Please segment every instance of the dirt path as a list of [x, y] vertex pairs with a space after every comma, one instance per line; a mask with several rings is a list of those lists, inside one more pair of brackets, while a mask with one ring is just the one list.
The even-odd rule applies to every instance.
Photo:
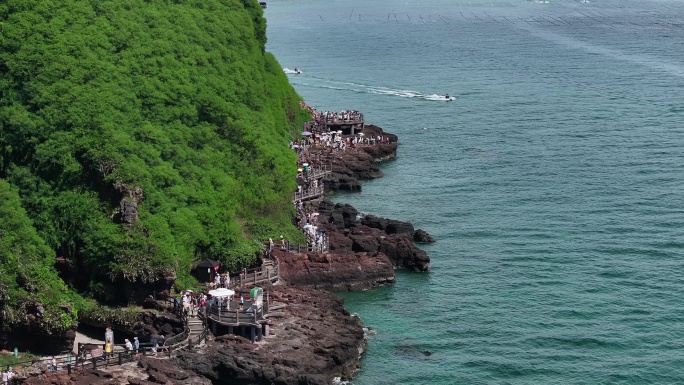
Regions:
[[78, 352], [78, 343], [92, 343], [102, 345], [104, 345], [105, 341], [96, 339], [86, 336], [86, 335], [76, 331], [76, 335], [74, 340], [74, 344], [72, 350], [74, 352]]

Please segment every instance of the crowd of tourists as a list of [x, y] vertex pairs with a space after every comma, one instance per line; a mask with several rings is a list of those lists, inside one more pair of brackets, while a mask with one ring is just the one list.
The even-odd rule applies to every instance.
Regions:
[[329, 149], [333, 152], [336, 150], [344, 150], [348, 148], [356, 148], [365, 145], [390, 144], [389, 138], [385, 138], [383, 135], [371, 136], [367, 136], [363, 133], [358, 133], [354, 135], [345, 135], [340, 131], [329, 131], [331, 132], [312, 133], [307, 137], [297, 141], [291, 141], [289, 145], [291, 149], [295, 150], [300, 155], [307, 152], [307, 150], [313, 147], [321, 147]]
[[316, 123], [344, 123], [363, 122], [363, 114], [355, 110], [342, 110], [344, 111], [336, 112], [327, 111], [323, 112], [313, 112], [313, 118]]
[[322, 132], [327, 131], [327, 125], [363, 125], [364, 118], [362, 114], [354, 110], [345, 110], [338, 112], [333, 112], [329, 111], [319, 112], [312, 107], [306, 106], [312, 116], [312, 120], [304, 124], [305, 131], [314, 132]]
[[324, 191], [321, 176], [325, 174], [316, 171], [323, 162], [319, 155], [313, 158], [309, 150], [314, 147], [321, 147], [330, 149], [328, 156], [338, 150], [357, 147], [361, 145], [372, 145], [389, 143], [389, 139], [385, 138], [381, 135], [375, 136], [367, 136], [362, 132], [352, 135], [344, 135], [342, 130], [332, 131], [325, 131], [326, 124], [363, 124], [363, 115], [357, 110], [345, 110], [338, 112], [325, 111], [319, 112], [304, 103], [302, 107], [308, 109], [312, 116], [313, 120], [305, 124], [305, 138], [290, 143], [290, 148], [298, 152], [298, 185], [294, 200], [296, 209], [295, 224], [307, 235], [307, 249], [313, 251], [328, 252], [328, 238], [325, 232], [321, 230], [317, 224], [318, 213], [305, 211], [303, 200], [324, 195]]
[[230, 280], [229, 273], [225, 272], [227, 273], [217, 274], [216, 274], [214, 278], [214, 282], [209, 285], [213, 289], [220, 288], [224, 288], [228, 289], [230, 285]]
[[[174, 312], [181, 312], [186, 317], [195, 318], [200, 314], [204, 314], [208, 297], [206, 293], [196, 293], [190, 290], [185, 290], [179, 298], [174, 296]], [[217, 273], [216, 277], [221, 277], [217, 280], [219, 283], [214, 283], [215, 287], [227, 287], [227, 283], [220, 283], [224, 279]]]
[[257, 307], [252, 299], [244, 299], [247, 297], [240, 295], [235, 296], [219, 297], [211, 298], [207, 303], [208, 308], [213, 312], [224, 311], [235, 311], [247, 313], [253, 313], [257, 311]]
[[[223, 274], [216, 274], [214, 283], [210, 286], [210, 290], [206, 292], [194, 292], [190, 290], [184, 291], [180, 298], [174, 298], [174, 307], [175, 311], [182, 311], [185, 316], [192, 318], [198, 317], [200, 315], [206, 315], [207, 310], [225, 310], [229, 309], [250, 311], [252, 310], [242, 308], [246, 301], [240, 293], [227, 296], [211, 296], [211, 290], [223, 288], [228, 289], [230, 286], [229, 274], [225, 273]], [[240, 306], [230, 306], [231, 301]], [[281, 235], [281, 244], [285, 242]], [[175, 307], [180, 305], [180, 309]], [[272, 240], [269, 241], [273, 244]], [[245, 269], [244, 275], [247, 270]]]

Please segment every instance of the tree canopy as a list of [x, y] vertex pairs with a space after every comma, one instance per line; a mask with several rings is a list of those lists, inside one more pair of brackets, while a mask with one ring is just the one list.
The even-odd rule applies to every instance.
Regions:
[[0, 238], [23, 252], [8, 251], [8, 260], [23, 260], [47, 276], [53, 273], [46, 262], [60, 256], [73, 272], [66, 281], [81, 291], [118, 293], [128, 284], [152, 283], [170, 272], [185, 280], [192, 264], [206, 257], [219, 260], [232, 269], [251, 263], [264, 238], [297, 232], [291, 225], [291, 195], [295, 185], [295, 155], [286, 145], [307, 115], [275, 58], [264, 50], [266, 24], [257, 0], [6, 0], [0, 3], [0, 173], [2, 194], [8, 194], [8, 209], [19, 214], [18, 238]]
[[[5, 181], [0, 178], [0, 251], [0, 303], [2, 314], [2, 327], [32, 322], [27, 318], [37, 314], [41, 317], [40, 321], [46, 330], [60, 330], [71, 325], [76, 319], [77, 311], [83, 302], [60, 280], [53, 266], [55, 259], [54, 253], [37, 234], [20, 203], [19, 194]], [[42, 306], [42, 311], [36, 311], [38, 306]]]

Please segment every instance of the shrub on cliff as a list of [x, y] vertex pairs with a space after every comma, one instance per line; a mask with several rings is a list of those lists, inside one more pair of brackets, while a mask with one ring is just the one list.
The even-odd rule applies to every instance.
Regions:
[[0, 320], [3, 331], [8, 330], [19, 324], [27, 326], [37, 332], [60, 332], [72, 326], [76, 320], [78, 310], [84, 303], [79, 297], [63, 283], [52, 266], [55, 259], [54, 251], [49, 248], [36, 232], [31, 221], [21, 206], [18, 193], [5, 181], [0, 178], [0, 243]]
[[0, 174], [19, 189], [22, 204], [44, 242], [40, 256], [50, 258], [52, 251], [65, 260], [61, 274], [79, 289], [106, 287], [112, 297], [126, 300], [122, 290], [133, 285], [147, 285], [174, 274], [186, 277], [192, 263], [207, 257], [220, 260], [233, 270], [248, 264], [261, 246], [259, 241], [287, 230], [294, 231], [289, 223], [291, 194], [294, 188], [295, 156], [286, 146], [293, 133], [298, 133], [306, 113], [298, 107], [298, 99], [274, 56], [264, 52], [265, 22], [256, 0], [188, 0], [171, 2], [158, 0], [7, 0], [0, 4]]

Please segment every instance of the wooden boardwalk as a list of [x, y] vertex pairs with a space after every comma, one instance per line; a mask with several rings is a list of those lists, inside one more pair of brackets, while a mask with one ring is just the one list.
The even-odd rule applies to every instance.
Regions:
[[325, 190], [324, 186], [320, 186], [312, 187], [311, 188], [303, 189], [300, 191], [295, 192], [293, 202], [296, 204], [303, 202], [320, 198], [324, 196]]
[[264, 293], [261, 306], [256, 306], [255, 302], [251, 300], [245, 301], [242, 305], [237, 301], [228, 301], [228, 308], [220, 308], [215, 305], [207, 308], [206, 317], [206, 322], [211, 331], [214, 335], [229, 334], [237, 334], [250, 339], [253, 343], [269, 335], [270, 327], [271, 323], [268, 318], [269, 306], [269, 298], [268, 293]]
[[316, 183], [311, 183], [309, 187], [305, 187], [300, 190], [295, 192], [293, 200], [295, 206], [299, 203], [323, 197], [325, 193], [325, 191], [323, 179], [332, 173], [332, 164], [317, 164], [319, 165], [306, 166], [302, 171], [297, 174], [297, 178], [310, 182], [314, 182]]
[[183, 349], [190, 349], [198, 346], [206, 341], [208, 330], [204, 320], [184, 318], [185, 322], [185, 327], [183, 332], [163, 340], [156, 348], [150, 342], [140, 343], [139, 351], [125, 351], [125, 344], [114, 344], [112, 353], [105, 354], [101, 343], [78, 343], [76, 354], [69, 354], [55, 357], [55, 367], [51, 369], [52, 359], [48, 358], [17, 363], [11, 366], [17, 368], [28, 366], [38, 366], [43, 368], [47, 371], [65, 371], [70, 374], [75, 369], [96, 369], [122, 365], [129, 362], [135, 361], [141, 356], [155, 356], [159, 358], [172, 357], [174, 353]]
[[329, 161], [326, 164], [319, 162], [314, 165], [309, 167], [308, 171], [303, 171], [298, 173], [296, 177], [308, 180], [320, 180], [331, 174], [332, 170], [332, 166]]
[[242, 289], [262, 285], [266, 283], [274, 284], [277, 283], [280, 278], [280, 267], [278, 259], [269, 253], [265, 256], [262, 266], [255, 269], [248, 270], [246, 269], [241, 272], [238, 279], [231, 282], [233, 282]]
[[304, 130], [314, 133], [321, 133], [333, 131], [343, 131], [344, 134], [348, 135], [352, 135], [363, 130], [365, 124], [363, 114], [359, 113], [351, 114], [346, 118], [333, 114], [327, 114], [323, 113], [317, 117], [317, 120], [304, 123]]

